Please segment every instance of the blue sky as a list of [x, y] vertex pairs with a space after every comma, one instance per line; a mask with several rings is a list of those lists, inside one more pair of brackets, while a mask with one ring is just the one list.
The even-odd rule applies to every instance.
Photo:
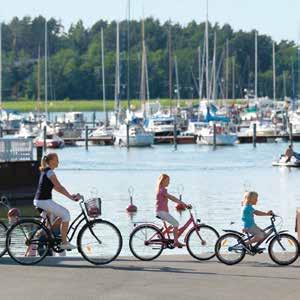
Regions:
[[[209, 0], [209, 18], [211, 22], [228, 23], [236, 30], [240, 29], [249, 31], [255, 28], [261, 33], [270, 35], [277, 41], [284, 39], [300, 41], [300, 0]], [[71, 23], [76, 23], [79, 19], [83, 20], [85, 26], [90, 27], [93, 23], [102, 18], [109, 21], [114, 20], [120, 20], [126, 18], [127, 0], [85, 0], [81, 1], [77, 0], [9, 0], [1, 7], [0, 14], [0, 20], [7, 22], [11, 20], [14, 16], [22, 17], [28, 15], [32, 17], [42, 15], [48, 18], [53, 17], [60, 19], [67, 30]], [[143, 16], [152, 16], [162, 21], [170, 19], [175, 22], [186, 24], [193, 19], [201, 23], [205, 18], [206, 0], [131, 0], [131, 14], [133, 19], [139, 19]]]

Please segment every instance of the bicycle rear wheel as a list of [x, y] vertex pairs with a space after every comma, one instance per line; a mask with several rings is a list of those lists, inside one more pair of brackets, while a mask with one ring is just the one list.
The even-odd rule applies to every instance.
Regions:
[[6, 237], [7, 227], [4, 223], [0, 221], [0, 257], [2, 257], [6, 252]]
[[271, 259], [276, 263], [280, 265], [288, 265], [294, 262], [298, 257], [299, 249], [299, 245], [297, 241], [292, 235], [284, 233], [277, 235], [270, 242], [268, 249], [269, 254]]
[[215, 252], [218, 259], [225, 264], [230, 265], [236, 264], [240, 262], [245, 257], [246, 251], [246, 247], [242, 239], [239, 235], [232, 233], [227, 233], [222, 236], [218, 239], [216, 244], [215, 247]]
[[14, 224], [7, 232], [6, 245], [7, 251], [11, 258], [20, 264], [25, 265], [31, 265], [35, 264], [39, 262], [45, 258], [49, 250], [50, 244], [49, 246], [50, 235], [49, 230], [41, 223], [37, 220], [31, 219], [24, 219]]
[[215, 256], [215, 246], [219, 236], [218, 232], [212, 227], [207, 225], [200, 225], [196, 227], [198, 228], [194, 228], [187, 234], [187, 249], [191, 256], [199, 260], [209, 260]]
[[161, 232], [156, 226], [150, 225], [144, 224], [146, 225], [141, 225], [135, 228], [130, 235], [129, 244], [130, 249], [133, 255], [137, 258], [144, 261], [149, 261], [159, 257], [163, 250], [164, 245], [163, 240], [163, 236]]
[[95, 220], [88, 223], [83, 226], [78, 235], [77, 242], [78, 250], [84, 258], [91, 263], [97, 265], [101, 265], [106, 264], [116, 259], [121, 251], [123, 242], [121, 234], [118, 228], [113, 224], [107, 221], [102, 220], [98, 219], [100, 220]]

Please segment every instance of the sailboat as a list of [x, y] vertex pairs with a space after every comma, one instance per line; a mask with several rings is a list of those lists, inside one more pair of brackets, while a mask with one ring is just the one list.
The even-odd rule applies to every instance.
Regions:
[[205, 44], [206, 54], [205, 52], [206, 60], [206, 93], [207, 101], [202, 101], [199, 107], [199, 113], [201, 112], [207, 125], [208, 126], [201, 126], [198, 132], [198, 136], [197, 143], [205, 145], [234, 145], [237, 140], [237, 134], [231, 131], [230, 124], [229, 126], [230, 119], [226, 117], [221, 117], [216, 115], [217, 108], [213, 105], [210, 102], [211, 95], [210, 91], [212, 91], [214, 99], [216, 96], [216, 76], [215, 72], [216, 68], [215, 66], [216, 62], [216, 34], [214, 40], [214, 51], [212, 75], [213, 85], [210, 89], [209, 68], [208, 26], [208, 0], [207, 2], [206, 20], [205, 29]]

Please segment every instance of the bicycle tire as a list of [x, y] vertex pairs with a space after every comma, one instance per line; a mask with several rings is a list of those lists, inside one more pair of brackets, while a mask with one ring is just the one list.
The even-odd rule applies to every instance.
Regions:
[[[139, 226], [134, 229], [130, 235], [129, 242], [129, 246], [131, 251], [134, 256], [140, 260], [145, 261], [150, 261], [160, 256], [163, 250], [164, 246], [163, 240], [164, 238], [160, 230], [154, 225], [145, 224]], [[152, 243], [148, 243], [148, 237], [154, 236], [158, 236], [156, 241]], [[140, 252], [144, 252], [146, 254], [141, 254]]]
[[0, 223], [0, 257], [1, 257], [5, 254], [7, 250], [6, 249], [6, 239], [7, 227], [1, 220]]
[[[97, 219], [85, 224], [80, 231], [78, 235], [77, 242], [78, 251], [82, 255], [84, 259], [95, 265], [102, 265], [107, 264], [116, 259], [120, 253], [122, 248], [123, 242], [122, 236], [118, 228], [113, 224], [111, 222], [100, 219]], [[95, 248], [101, 255], [90, 255]]]
[[[50, 248], [50, 242], [51, 236], [49, 231], [40, 221], [33, 219], [24, 219], [17, 222], [8, 229], [7, 234], [6, 241], [6, 245], [7, 251], [9, 255], [13, 260], [22, 265], [33, 265], [38, 263], [44, 259], [47, 255]], [[39, 241], [41, 236], [46, 237], [43, 242]], [[37, 251], [41, 249], [41, 251]]]
[[[269, 244], [268, 251], [270, 258], [276, 263], [280, 265], [287, 265], [291, 264], [297, 260], [299, 251], [299, 246], [298, 242], [295, 237], [289, 234], [285, 233], [281, 233], [276, 236], [271, 240]], [[290, 246], [293, 244], [294, 252], [289, 252], [293, 255], [290, 259], [286, 260], [280, 260], [278, 256], [284, 254], [283, 252], [277, 251], [273, 248], [276, 247], [276, 241], [280, 247], [279, 249], [283, 250], [282, 248], [284, 241], [285, 238]], [[284, 253], [289, 253], [288, 251]], [[280, 243], [279, 241], [280, 238]]]
[[[191, 256], [198, 260], [203, 261], [211, 259], [215, 256], [215, 245], [219, 237], [220, 237], [218, 232], [212, 227], [208, 225], [201, 224], [196, 227], [198, 228], [193, 228], [188, 232], [186, 240], [187, 249]], [[202, 240], [199, 238], [198, 234], [198, 230], [202, 239]], [[206, 242], [206, 245], [202, 244], [202, 241]], [[207, 238], [209, 241], [209, 245], [207, 242]], [[196, 245], [195, 249], [194, 250], [194, 245]], [[208, 249], [207, 250], [206, 252], [204, 248]]]
[[[218, 260], [227, 265], [233, 265], [238, 263], [243, 260], [244, 256], [245, 258], [246, 251], [245, 249], [246, 247], [242, 239], [238, 234], [232, 233], [228, 233], [221, 236], [220, 237], [217, 241], [215, 246], [215, 250], [216, 256]], [[232, 239], [232, 245], [227, 247], [226, 242], [227, 244], [227, 239], [228, 240]], [[240, 244], [241, 245], [241, 249], [235, 249], [233, 248]], [[237, 258], [233, 259], [233, 254], [237, 254]], [[223, 254], [223, 250], [225, 253], [226, 249], [228, 252]], [[234, 249], [230, 249], [230, 247], [232, 248]]]

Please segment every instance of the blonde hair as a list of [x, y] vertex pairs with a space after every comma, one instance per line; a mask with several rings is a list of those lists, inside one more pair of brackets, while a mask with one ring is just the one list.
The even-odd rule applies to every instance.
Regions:
[[57, 155], [56, 153], [51, 153], [44, 155], [41, 160], [41, 164], [39, 168], [41, 170], [39, 171], [43, 171], [49, 166], [49, 162], [54, 159], [54, 158], [58, 156]]
[[243, 205], [244, 203], [244, 205], [247, 204], [251, 204], [252, 199], [253, 200], [256, 200], [258, 197], [258, 193], [254, 191], [248, 191], [250, 192], [246, 192], [244, 195]]
[[161, 188], [164, 181], [170, 178], [167, 174], [161, 174], [158, 179], [157, 184], [156, 192], [158, 193]]

